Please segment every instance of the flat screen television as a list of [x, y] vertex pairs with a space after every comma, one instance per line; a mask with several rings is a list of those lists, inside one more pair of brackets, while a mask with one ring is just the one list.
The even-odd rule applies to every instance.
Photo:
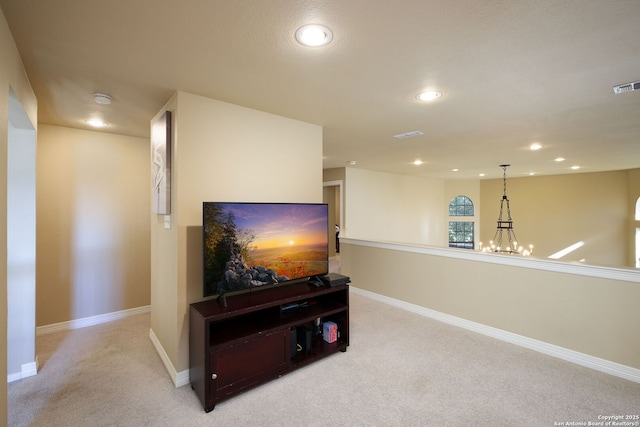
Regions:
[[243, 291], [292, 283], [328, 273], [329, 263], [328, 238], [328, 204], [298, 203], [249, 203], [203, 202], [203, 296], [223, 295]]

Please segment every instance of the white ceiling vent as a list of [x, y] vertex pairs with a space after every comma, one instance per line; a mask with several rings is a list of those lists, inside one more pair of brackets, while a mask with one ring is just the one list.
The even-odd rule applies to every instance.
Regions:
[[404, 139], [421, 135], [423, 135], [423, 132], [419, 131], [411, 131], [405, 133], [394, 135], [394, 138], [400, 139]]
[[628, 92], [640, 89], [640, 81], [637, 82], [629, 83], [617, 86], [616, 85], [613, 89], [614, 93], [617, 94]]
[[93, 98], [94, 96], [94, 101], [99, 104], [107, 105], [111, 105], [112, 97], [109, 95], [101, 93], [94, 93]]

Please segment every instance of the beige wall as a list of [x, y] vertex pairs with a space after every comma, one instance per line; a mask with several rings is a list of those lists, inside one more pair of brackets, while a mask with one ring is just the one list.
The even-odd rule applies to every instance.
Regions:
[[148, 139], [46, 125], [40, 125], [38, 135], [37, 180], [37, 303], [36, 325], [41, 326], [149, 305], [150, 263], [149, 220], [150, 193], [148, 184], [150, 175]]
[[[177, 95], [171, 98], [161, 111], [159, 111], [154, 120], [163, 114], [166, 110], [172, 111], [171, 154], [172, 158], [171, 175], [171, 216], [167, 216], [171, 228], [165, 228], [164, 223], [165, 215], [153, 215], [150, 203], [148, 213], [150, 220], [151, 258], [150, 288], [151, 296], [151, 330], [163, 347], [166, 354], [176, 356], [178, 351], [177, 337], [178, 325], [183, 323], [178, 317], [178, 275], [177, 259], [178, 247], [177, 229], [174, 219], [177, 205], [176, 188], [176, 179], [172, 179], [176, 169], [174, 161], [177, 156], [177, 122], [179, 115], [177, 108]], [[151, 188], [151, 176], [147, 180], [149, 188]], [[151, 163], [152, 159], [150, 155], [146, 162]]]
[[164, 227], [164, 218], [153, 216], [151, 232], [152, 244], [152, 329], [178, 374], [188, 369], [188, 305], [202, 299], [202, 239], [202, 201], [322, 202], [322, 127], [182, 92], [178, 92], [160, 113], [167, 109], [173, 111], [174, 132], [172, 169], [170, 230]]
[[[584, 241], [584, 246], [563, 258], [562, 261], [578, 261], [583, 259], [590, 265], [631, 266], [630, 242], [633, 235], [629, 228], [631, 193], [640, 196], [637, 182], [638, 170], [533, 177], [507, 178], [507, 194], [510, 200], [515, 232], [520, 244], [533, 244], [535, 257], [544, 258], [579, 241]], [[485, 244], [494, 237], [503, 189], [502, 179], [481, 181], [481, 198], [483, 202], [483, 213], [481, 221], [480, 237]]]
[[442, 207], [444, 198], [444, 181], [414, 176], [394, 174], [347, 168], [345, 183], [345, 222], [343, 230], [345, 236], [355, 238], [370, 238], [381, 240], [443, 246], [447, 245], [447, 236], [446, 232], [447, 222], [445, 211]]
[[[341, 273], [350, 276], [355, 287], [454, 316], [634, 368], [640, 369], [640, 342], [637, 338], [639, 322], [637, 304], [640, 299], [640, 282], [607, 279], [550, 271], [418, 253], [413, 253], [411, 248], [403, 250], [364, 246], [354, 242], [343, 242], [341, 254]], [[506, 257], [493, 254], [475, 254], [480, 257]]]
[[[0, 199], [0, 378], [7, 378], [7, 222], [7, 169], [8, 101], [9, 93], [11, 88], [23, 106], [34, 128], [36, 128], [37, 118], [37, 101], [32, 90], [16, 47], [3, 14], [0, 9], [0, 147]], [[7, 393], [6, 380], [1, 380], [0, 385], [0, 426], [7, 425]]]
[[[569, 262], [583, 260], [588, 264], [624, 267], [635, 267], [635, 229], [640, 223], [634, 220], [633, 210], [640, 194], [640, 170], [634, 170], [533, 177], [507, 178], [507, 188], [516, 235], [520, 244], [534, 244], [534, 256], [546, 259], [550, 255], [579, 241], [584, 241], [584, 246], [560, 260]], [[344, 192], [346, 225], [343, 229], [345, 237], [390, 241], [447, 247], [447, 226], [450, 219], [476, 221], [476, 243], [482, 241], [485, 245], [494, 237], [503, 191], [503, 179], [485, 180], [455, 180], [443, 181], [349, 168], [325, 171], [325, 181], [337, 176], [339, 171], [345, 171]], [[448, 203], [457, 195], [469, 196], [474, 203], [476, 218], [457, 217], [451, 219], [447, 214]]]
[[323, 181], [325, 182], [336, 181], [344, 181], [345, 179], [346, 172], [346, 168], [334, 168], [330, 169], [324, 169], [323, 172]]

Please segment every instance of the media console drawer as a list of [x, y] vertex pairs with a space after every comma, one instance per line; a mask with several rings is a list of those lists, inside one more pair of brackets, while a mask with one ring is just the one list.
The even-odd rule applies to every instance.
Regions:
[[[349, 288], [347, 284], [333, 287], [314, 287], [304, 282], [228, 297], [227, 307], [213, 300], [190, 304], [189, 357], [189, 376], [192, 387], [198, 396], [206, 412], [213, 410], [216, 403], [335, 353], [346, 350], [349, 344]], [[292, 332], [300, 328], [315, 331], [304, 351], [294, 352]], [[329, 344], [323, 340], [319, 327], [322, 321], [333, 322], [338, 326], [338, 340]]]

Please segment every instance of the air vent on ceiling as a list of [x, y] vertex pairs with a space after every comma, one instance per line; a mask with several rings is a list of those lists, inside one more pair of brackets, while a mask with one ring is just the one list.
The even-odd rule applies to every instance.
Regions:
[[394, 138], [400, 139], [404, 139], [420, 135], [423, 135], [423, 132], [419, 131], [411, 131], [405, 133], [394, 135]]
[[640, 81], [637, 82], [629, 83], [617, 86], [616, 85], [613, 89], [614, 93], [618, 94], [632, 91], [640, 89]]

